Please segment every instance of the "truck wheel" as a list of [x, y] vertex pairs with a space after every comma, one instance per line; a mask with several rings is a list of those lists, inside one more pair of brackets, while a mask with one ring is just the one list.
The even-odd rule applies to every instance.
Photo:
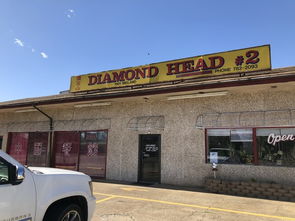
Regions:
[[84, 221], [84, 220], [81, 208], [78, 205], [74, 204], [69, 204], [71, 205], [57, 207], [54, 209], [50, 215], [47, 220], [61, 221]]

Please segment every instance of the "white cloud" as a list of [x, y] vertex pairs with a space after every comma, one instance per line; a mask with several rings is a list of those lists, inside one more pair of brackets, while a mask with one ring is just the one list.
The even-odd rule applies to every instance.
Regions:
[[69, 19], [73, 17], [75, 15], [75, 11], [72, 9], [68, 9], [66, 12], [67, 19], [68, 17]]
[[48, 58], [48, 55], [46, 53], [42, 52], [40, 53], [43, 58], [46, 59]]
[[24, 43], [19, 39], [15, 38], [15, 39], [14, 43], [21, 47], [24, 47]]
[[26, 43], [26, 46], [23, 41], [17, 38], [14, 39], [14, 44], [15, 44], [20, 47], [22, 47], [26, 49], [31, 51], [31, 53], [35, 53], [39, 54], [40, 52], [41, 57], [45, 59], [48, 59], [48, 55], [44, 52], [40, 51], [37, 49], [36, 49], [30, 45], [31, 44]]

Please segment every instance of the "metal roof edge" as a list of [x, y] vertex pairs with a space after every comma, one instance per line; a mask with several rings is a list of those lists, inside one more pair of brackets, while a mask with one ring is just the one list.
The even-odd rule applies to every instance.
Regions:
[[86, 101], [111, 99], [115, 98], [128, 97], [142, 96], [156, 94], [172, 93], [186, 91], [208, 89], [212, 89], [228, 87], [233, 87], [251, 85], [266, 84], [284, 82], [295, 81], [295, 66], [282, 68], [265, 71], [237, 74], [233, 74], [225, 76], [214, 77], [203, 79], [188, 79], [184, 81], [180, 81], [173, 83], [160, 83], [152, 85], [144, 85], [140, 87], [137, 86], [125, 88], [124, 90], [111, 90], [97, 91], [78, 93], [60, 94], [56, 95], [8, 101], [0, 103], [0, 109], [21, 108], [34, 106], [47, 105], [69, 103]]

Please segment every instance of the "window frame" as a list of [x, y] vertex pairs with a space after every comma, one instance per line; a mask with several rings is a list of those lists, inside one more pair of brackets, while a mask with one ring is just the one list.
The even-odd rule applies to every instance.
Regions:
[[[231, 127], [205, 128], [205, 162], [206, 164], [210, 164], [210, 159], [208, 158], [209, 148], [208, 144], [209, 144], [208, 130], [215, 129], [233, 130], [238, 129], [252, 129], [252, 143], [253, 159], [253, 163], [249, 164], [239, 164], [233, 163], [229, 165], [240, 165], [259, 166], [263, 166], [282, 167], [291, 167], [295, 168], [295, 166], [288, 166], [266, 165], [259, 163], [258, 149], [257, 144], [257, 130], [260, 129], [283, 129], [294, 128], [295, 130], [295, 126], [285, 126], [287, 127], [281, 126], [268, 126], [266, 127]], [[221, 163], [219, 164], [223, 164], [225, 163]]]

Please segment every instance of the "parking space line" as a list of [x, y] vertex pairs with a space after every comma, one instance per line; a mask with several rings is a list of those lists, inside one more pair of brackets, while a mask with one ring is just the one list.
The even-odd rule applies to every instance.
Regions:
[[255, 216], [260, 217], [272, 218], [276, 219], [285, 220], [293, 220], [295, 221], [295, 218], [292, 217], [278, 216], [271, 215], [258, 213], [241, 211], [237, 210], [226, 209], [211, 207], [198, 205], [192, 204], [179, 203], [175, 202], [166, 201], [158, 200], [143, 198], [127, 196], [119, 195], [108, 194], [95, 192], [94, 194], [99, 195], [105, 196], [109, 196], [109, 198], [120, 198], [136, 200], [143, 201], [159, 203], [163, 204], [181, 206], [195, 208], [210, 210], [223, 212], [239, 214]]
[[96, 202], [96, 204], [106, 201], [117, 197], [113, 196], [111, 196], [100, 200], [98, 200]]

